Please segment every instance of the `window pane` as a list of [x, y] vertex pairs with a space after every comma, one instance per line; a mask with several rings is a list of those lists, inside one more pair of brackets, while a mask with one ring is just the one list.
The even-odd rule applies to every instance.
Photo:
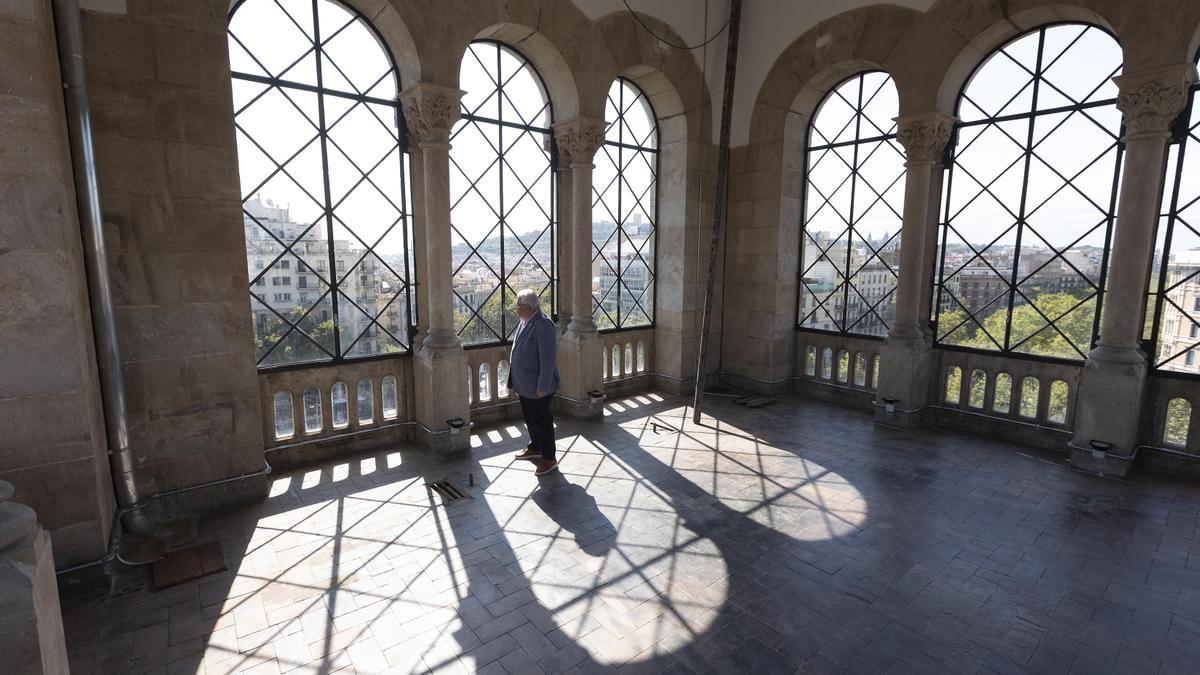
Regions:
[[1066, 382], [1061, 380], [1056, 380], [1051, 383], [1047, 413], [1047, 421], [1058, 424], [1064, 424], [1067, 418], [1069, 398], [1069, 388]]
[[867, 363], [866, 356], [862, 353], [857, 353], [855, 356], [854, 379], [854, 384], [858, 386], [865, 386], [867, 381]]
[[[1106, 246], [1113, 218], [1114, 193], [1121, 160], [1121, 115], [1115, 106], [1116, 90], [1110, 79], [1121, 72], [1121, 48], [1106, 31], [1082, 24], [1056, 24], [1027, 33], [995, 51], [976, 71], [960, 96], [954, 155], [947, 182], [944, 222], [939, 234], [939, 268], [935, 280], [936, 341], [941, 344], [1082, 361], [1093, 342], [1103, 270], [1108, 261]], [[1064, 109], [1088, 103], [1086, 114]]]
[[809, 376], [815, 376], [816, 372], [816, 347], [811, 345], [806, 348], [805, 370], [805, 374]]
[[642, 342], [638, 342], [636, 349], [636, 372], [640, 373], [645, 372], [645, 344]]
[[395, 376], [389, 375], [383, 378], [381, 383], [382, 403], [382, 410], [384, 419], [393, 419], [397, 417], [398, 413], [398, 400], [397, 381]]
[[978, 369], [974, 369], [971, 373], [969, 397], [968, 404], [971, 408], [982, 409], [984, 405], [987, 383], [987, 374], [982, 370]]
[[507, 398], [509, 395], [508, 381], [509, 373], [509, 366], [506, 361], [502, 360], [498, 363], [497, 374], [497, 398]]
[[460, 65], [460, 86], [467, 92], [462, 101], [462, 116], [452, 131], [450, 164], [452, 268], [455, 328], [464, 344], [496, 343], [510, 338], [516, 326], [515, 295], [522, 288], [532, 288], [541, 296], [543, 312], [554, 314], [556, 227], [553, 209], [555, 184], [551, 161], [550, 106], [536, 71], [521, 54], [496, 42], [471, 43]]
[[279, 439], [291, 437], [294, 433], [294, 418], [292, 397], [289, 392], [281, 391], [274, 394], [274, 406], [275, 438]]
[[348, 397], [348, 393], [346, 384], [339, 382], [334, 384], [331, 389], [332, 422], [334, 428], [343, 428], [349, 425]]
[[1010, 412], [1011, 405], [1012, 387], [1011, 375], [1004, 373], [999, 373], [996, 378], [993, 402], [993, 411], [1006, 414]]
[[490, 382], [490, 368], [488, 364], [480, 364], [478, 372], [479, 401], [487, 401], [491, 399]]
[[361, 379], [357, 385], [356, 408], [358, 424], [368, 424], [373, 422], [373, 382], [369, 379]]
[[801, 282], [799, 294], [800, 327], [884, 337], [894, 320], [903, 201], [905, 154], [896, 139], [894, 118], [898, 115], [897, 93], [891, 78], [882, 72], [867, 72], [845, 81], [825, 97], [811, 123], [806, 158], [805, 208], [801, 239]]
[[321, 431], [323, 427], [321, 393], [319, 388], [315, 387], [308, 387], [304, 393], [304, 408], [305, 432], [310, 434]]
[[1025, 377], [1022, 379], [1021, 392], [1021, 397], [1019, 413], [1021, 416], [1032, 419], [1037, 417], [1039, 404], [1040, 383], [1035, 377]]
[[953, 366], [947, 372], [944, 399], [946, 403], [957, 404], [960, 400], [962, 384], [962, 371], [958, 366]]
[[229, 23], [228, 40], [230, 48], [245, 238], [258, 366], [267, 367], [326, 361], [408, 350], [410, 324], [408, 211], [406, 207], [407, 164], [402, 155], [395, 95], [399, 87], [396, 69], [372, 26], [347, 6], [333, 0], [306, 3], [247, 0], [238, 4]]
[[596, 154], [594, 162], [592, 244], [594, 279], [592, 291], [594, 319], [600, 329], [651, 325], [654, 315], [654, 298], [657, 149], [657, 129], [656, 118], [645, 96], [632, 82], [619, 77], [609, 90], [606, 107], [606, 142]]
[[1170, 400], [1168, 404], [1163, 437], [1164, 444], [1182, 448], [1187, 445], [1190, 428], [1191, 406], [1187, 400], [1182, 398], [1175, 398]]

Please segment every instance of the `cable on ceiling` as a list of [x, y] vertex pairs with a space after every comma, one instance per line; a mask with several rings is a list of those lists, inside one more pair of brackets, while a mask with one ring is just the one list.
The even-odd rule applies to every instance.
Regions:
[[698, 49], [707, 45], [717, 38], [729, 26], [729, 19], [710, 37], [703, 42], [699, 44], [691, 46], [678, 44], [664, 38], [646, 25], [629, 4], [628, 0], [622, 0], [629, 13], [641, 27], [659, 41], [669, 46], [677, 49], [686, 50]]

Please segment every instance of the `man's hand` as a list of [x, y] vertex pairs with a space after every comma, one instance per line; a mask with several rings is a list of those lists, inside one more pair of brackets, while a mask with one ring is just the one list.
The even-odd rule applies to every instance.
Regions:
[[547, 395], [545, 391], [541, 389], [537, 389], [536, 392], [537, 398], [543, 398]]

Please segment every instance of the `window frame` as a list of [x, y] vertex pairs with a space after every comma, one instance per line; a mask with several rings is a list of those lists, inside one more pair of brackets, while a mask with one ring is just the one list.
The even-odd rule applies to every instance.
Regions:
[[[598, 330], [601, 334], [617, 333], [635, 330], [653, 329], [657, 324], [658, 258], [659, 251], [657, 244], [660, 214], [659, 183], [662, 143], [658, 114], [646, 92], [632, 80], [622, 75], [614, 78], [613, 84], [623, 83], [636, 91], [644, 102], [654, 129], [655, 147], [651, 148], [608, 140], [606, 133], [603, 145], [612, 146], [618, 148], [616, 180], [622, 180], [621, 151], [644, 152], [653, 154], [653, 188], [654, 204], [652, 245], [653, 251], [649, 266], [649, 274], [653, 285], [651, 299], [652, 305], [651, 312], [647, 313], [650, 323], [633, 326], [622, 325], [624, 318], [621, 313], [620, 291], [623, 273], [621, 254], [621, 236], [617, 236], [618, 246], [616, 275], [617, 307], [615, 326]], [[611, 122], [605, 120], [606, 130], [612, 124], [617, 124], [619, 138], [621, 134], [621, 124], [624, 114], [618, 109], [618, 117]], [[597, 321], [597, 311], [602, 312], [594, 296], [590, 293], [593, 322]], [[622, 208], [622, 195], [624, 191], [618, 188], [617, 200], [618, 218]], [[601, 197], [593, 185], [593, 213]], [[594, 250], [592, 234], [595, 219], [593, 214], [589, 230], [589, 239]], [[624, 89], [622, 88], [618, 107], [623, 103]], [[616, 225], [618, 231], [622, 230], [624, 224], [619, 221]], [[599, 252], [593, 250], [592, 261], [596, 260]]]
[[[1024, 144], [1025, 165], [1018, 219], [1013, 226], [1017, 230], [1011, 274], [1000, 278], [1007, 290], [1005, 333], [1000, 349], [988, 349], [943, 343], [938, 336], [938, 327], [943, 299], [943, 279], [945, 272], [945, 242], [950, 223], [950, 203], [960, 132], [963, 128], [992, 124], [999, 121], [1030, 120], [1030, 129], [1039, 116], [1098, 108], [1111, 105], [1116, 109], [1117, 96], [1110, 98], [1064, 106], [986, 117], [965, 123], [956, 121], [952, 129], [951, 137], [944, 150], [942, 183], [936, 244], [938, 251], [933, 266], [931, 282], [932, 296], [930, 319], [934, 348], [943, 350], [997, 356], [1002, 358], [1078, 366], [1086, 362], [1086, 354], [1077, 358], [1039, 355], [1015, 351], [1011, 342], [1011, 325], [1017, 291], [1022, 234], [1028, 227], [1025, 201], [1028, 191], [1030, 158], [1034, 153], [1029, 137]], [[1121, 181], [1124, 170], [1126, 117], [1117, 109], [1121, 119], [1115, 143], [1114, 169], [1106, 220], [1103, 253], [1097, 284], [1092, 332], [1086, 348], [1092, 350], [1098, 341], [1105, 296], [1107, 292], [1107, 278]], [[1049, 21], [1014, 35], [985, 54], [964, 81], [955, 98], [955, 117], [959, 116], [966, 92], [981, 69], [1005, 48], [1031, 35], [1041, 33], [1043, 37], [1038, 45], [1033, 84], [1036, 90], [1041, 79], [1040, 73], [1046, 30], [1062, 26], [1078, 26], [1097, 30], [1109, 36], [1122, 52], [1121, 73], [1126, 66], [1124, 48], [1116, 33], [1091, 21]], [[1061, 315], [1017, 344], [1022, 344], [1043, 331], [1051, 330]], [[972, 321], [981, 326], [983, 321], [963, 308], [967, 315], [966, 323]], [[984, 245], [974, 257], [979, 258], [993, 243]], [[1056, 253], [1050, 260], [1060, 259], [1067, 262], [1055, 248]]]
[[[558, 215], [558, 151], [553, 129], [556, 119], [553, 102], [544, 78], [534, 62], [515, 46], [493, 38], [478, 38], [471, 40], [460, 61], [471, 57], [470, 46], [476, 44], [487, 44], [495, 46], [501, 51], [507, 51], [527, 65], [544, 95], [549, 123], [545, 128], [493, 118], [469, 112], [460, 106], [459, 121], [477, 124], [493, 124], [500, 128], [518, 129], [523, 132], [545, 134], [549, 141], [550, 202], [548, 206], [550, 243], [549, 286], [550, 299], [553, 310], [550, 314], [552, 320], [557, 321], [559, 276], [558, 261], [558, 229], [560, 225]], [[504, 215], [498, 220], [500, 241], [500, 268], [498, 276], [498, 290], [500, 294], [501, 312], [500, 339], [462, 345], [465, 350], [479, 349], [511, 345], [513, 340], [508, 337], [510, 318], [506, 310], [506, 288], [508, 284], [504, 243], [507, 221]], [[504, 171], [500, 171], [498, 192], [500, 212], [504, 214]], [[468, 325], [472, 322], [482, 323], [491, 332], [496, 332], [483, 319], [481, 311], [470, 310], [471, 316]], [[453, 276], [458, 270], [451, 269], [452, 304], [461, 299], [453, 283]], [[479, 246], [462, 239], [470, 246], [474, 255], [478, 254]], [[502, 160], [506, 151], [499, 150], [496, 157]], [[469, 181], [472, 187], [483, 178], [482, 174], [476, 181]], [[457, 131], [451, 130], [451, 146]], [[453, 231], [453, 207], [451, 203], [451, 226]], [[461, 331], [456, 330], [455, 335], [461, 340]], [[449, 162], [454, 165], [453, 152]], [[496, 90], [503, 90], [503, 83]], [[501, 57], [497, 52], [497, 63]], [[503, 136], [499, 145], [503, 147]], [[456, 198], [451, 194], [452, 203]]]
[[[1164, 158], [1164, 178], [1173, 178], [1173, 184], [1163, 180], [1162, 190], [1171, 189], [1166, 214], [1166, 227], [1161, 254], [1156, 260], [1159, 264], [1159, 278], [1157, 284], [1149, 284], [1143, 312], [1153, 311], [1150, 339], [1144, 341], [1151, 373], [1156, 376], [1190, 380], [1200, 380], [1200, 373], [1184, 372], [1161, 367], [1184, 356], [1185, 366], [1188, 356], [1195, 360], [1194, 351], [1200, 347], [1200, 339], [1195, 338], [1196, 322], [1200, 320], [1200, 295], [1193, 297], [1193, 310], [1180, 312], [1183, 318], [1192, 322], [1187, 335], [1193, 342], [1190, 347], [1165, 360], [1161, 360], [1158, 353], [1162, 340], [1164, 300], [1167, 293], [1167, 273], [1175, 229], [1180, 213], [1179, 203], [1181, 187], [1183, 181], [1186, 155], [1189, 145], [1197, 145], [1196, 152], [1200, 152], [1200, 141], [1188, 142], [1192, 135], [1200, 136], [1200, 119], [1194, 127], [1189, 123], [1200, 104], [1200, 80], [1189, 87], [1187, 103], [1172, 124], [1171, 137]], [[1170, 146], [1178, 147], [1173, 168], [1171, 164]], [[1200, 49], [1193, 58], [1193, 63], [1200, 63]], [[1194, 283], [1200, 284], [1200, 275], [1191, 276]], [[1163, 221], [1161, 216], [1156, 222], [1156, 229]], [[1150, 269], [1151, 281], [1154, 270]], [[1195, 228], [1200, 229], [1200, 222]]]
[[[407, 345], [379, 323], [383, 313], [374, 317], [358, 308], [369, 319], [366, 332], [352, 338], [347, 351], [352, 348], [375, 327], [391, 336], [402, 348], [398, 351], [355, 356], [343, 354], [338, 305], [341, 284], [337, 274], [344, 272], [344, 261], [336, 257], [334, 233], [334, 202], [330, 193], [329, 129], [317, 129], [315, 142], [320, 145], [324, 196], [319, 203], [321, 215], [306, 231], [324, 227], [330, 272], [324, 269], [325, 259], [316, 259], [317, 265], [303, 271], [318, 276], [313, 288], [320, 289], [321, 275], [328, 275], [328, 298], [334, 329], [332, 354], [298, 326], [301, 321], [315, 315], [322, 303], [320, 296], [294, 324], [260, 297], [259, 302], [278, 320], [288, 327], [274, 345], [260, 357], [256, 357], [256, 371], [271, 372], [337, 366], [342, 364], [411, 356], [417, 333], [417, 305], [415, 289], [418, 285], [412, 258], [416, 256], [411, 225], [413, 214], [409, 190], [410, 172], [404, 158], [409, 152], [408, 130], [398, 96], [403, 87], [400, 71], [388, 43], [371, 20], [345, 0], [312, 0], [313, 46], [298, 61], [313, 52], [317, 85], [311, 85], [284, 78], [230, 70], [230, 78], [267, 86], [262, 94], [234, 111], [235, 127], [237, 114], [245, 110], [267, 92], [278, 90], [286, 95], [287, 90], [300, 90], [314, 95], [319, 113], [319, 126], [326, 127], [324, 97], [335, 97], [355, 101], [355, 106], [367, 103], [390, 108], [394, 113], [391, 119], [379, 121], [396, 133], [400, 181], [399, 190], [399, 220], [388, 229], [399, 228], [404, 245], [403, 284], [404, 304], [409, 320]], [[326, 43], [356, 21], [374, 37], [390, 68], [377, 82], [390, 76], [394, 79], [397, 96], [391, 99], [325, 88], [323, 84], [324, 52], [315, 46]], [[327, 355], [328, 359], [269, 365], [261, 364], [295, 332]], [[253, 286], [280, 260], [299, 255], [292, 250], [300, 238], [287, 245], [278, 233], [248, 214], [243, 205], [242, 218], [248, 217], [284, 249], [247, 284], [253, 297]], [[352, 17], [351, 21], [326, 38], [321, 32], [319, 1], [332, 3]], [[226, 15], [226, 40], [236, 40], [243, 50], [257, 62], [253, 52], [232, 33], [231, 26], [234, 16], [247, 0], [236, 0]], [[280, 164], [243, 129], [242, 133], [277, 166], [263, 182], [283, 172], [290, 159]], [[375, 251], [375, 245], [365, 247], [355, 267], [374, 256], [390, 268]], [[375, 166], [362, 173], [342, 199], [368, 178]], [[349, 224], [342, 224], [355, 238], [361, 240]], [[242, 194], [239, 203], [244, 204], [249, 197]], [[281, 7], [284, 14], [294, 21], [288, 11]], [[260, 61], [259, 66], [265, 72], [270, 72]]]
[[[840, 87], [854, 80], [860, 80], [859, 102], [862, 96], [862, 80], [869, 75], [879, 73], [884, 75], [895, 85], [895, 79], [886, 71], [877, 67], [858, 71], [838, 81], [829, 87], [816, 106], [805, 127], [803, 156], [804, 166], [800, 200], [799, 227], [800, 240], [798, 252], [797, 281], [797, 294], [793, 303], [795, 311], [793, 323], [796, 331], [815, 334], [858, 338], [876, 341], [885, 341], [891, 329], [875, 309], [879, 302], [869, 310], [886, 328], [884, 335], [873, 335], [854, 331], [845, 327], [848, 320], [849, 295], [852, 286], [849, 277], [843, 276], [842, 289], [843, 306], [840, 321], [843, 328], [834, 330], [802, 326], [801, 306], [804, 290], [804, 284], [808, 197], [810, 181], [810, 169], [809, 158], [813, 152], [885, 141], [898, 142], [898, 127], [893, 120], [891, 133], [860, 138], [857, 131], [854, 140], [828, 143], [814, 146], [811, 142], [816, 121], [824, 105]], [[884, 296], [884, 300], [897, 294], [899, 284], [898, 271], [888, 266], [895, 279], [892, 289]], [[892, 239], [900, 238], [902, 247], [903, 201], [900, 205], [900, 226]], [[850, 271], [849, 257], [852, 247], [847, 246], [847, 266], [838, 269], [839, 276]], [[848, 225], [847, 240], [854, 236], [854, 225]], [[896, 182], [906, 181], [907, 171], [906, 167]], [[851, 174], [846, 180], [855, 179], [860, 172], [853, 168]], [[883, 189], [884, 194], [894, 187], [894, 183]], [[873, 259], [880, 260], [879, 252], [874, 252]], [[877, 201], [885, 201], [881, 195]], [[851, 200], [853, 204], [853, 185]]]

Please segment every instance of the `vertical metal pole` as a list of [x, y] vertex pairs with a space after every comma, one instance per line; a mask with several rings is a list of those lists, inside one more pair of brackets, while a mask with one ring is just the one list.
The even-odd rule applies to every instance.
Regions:
[[53, 0], [53, 12], [58, 46], [75, 186], [83, 246], [109, 456], [115, 495], [127, 528], [140, 534], [149, 533], [152, 527], [138, 509], [145, 504], [138, 491], [135, 464], [130, 446], [122, 368], [99, 194], [89, 106], [83, 60], [83, 40], [78, 0]]
[[727, 182], [731, 110], [733, 99], [740, 27], [741, 0], [731, 0], [729, 17], [720, 133], [716, 174], [716, 190], [714, 194], [709, 263], [701, 330], [698, 347], [693, 408], [693, 423], [700, 424], [705, 382], [705, 366], [711, 317], [717, 259]]

